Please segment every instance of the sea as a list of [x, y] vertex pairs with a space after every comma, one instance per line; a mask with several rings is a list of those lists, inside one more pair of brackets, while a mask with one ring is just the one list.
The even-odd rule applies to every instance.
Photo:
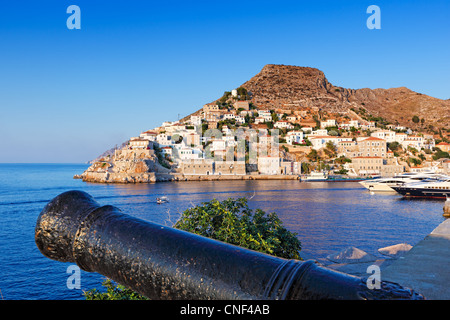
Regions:
[[[113, 205], [132, 216], [166, 226], [172, 226], [184, 210], [212, 199], [223, 200], [229, 198], [248, 197], [251, 209], [259, 208], [267, 212], [276, 212], [287, 229], [297, 234], [302, 244], [301, 258], [325, 261], [328, 255], [352, 246], [374, 255], [379, 255], [377, 249], [401, 243], [417, 244], [443, 221], [443, 200], [420, 200], [406, 199], [395, 193], [371, 193], [356, 182], [301, 182], [297, 180], [279, 181], [199, 181], [165, 182], [150, 184], [107, 184], [87, 183], [72, 177], [88, 168], [87, 164], [0, 164], [0, 299], [5, 300], [83, 300], [85, 291], [96, 288], [102, 290], [103, 275], [81, 271], [79, 287], [69, 280], [73, 273], [73, 263], [66, 263], [50, 260], [42, 255], [35, 244], [34, 234], [37, 218], [47, 203], [61, 193], [72, 190], [86, 191], [102, 205]], [[167, 196], [170, 202], [157, 205], [156, 197]]]

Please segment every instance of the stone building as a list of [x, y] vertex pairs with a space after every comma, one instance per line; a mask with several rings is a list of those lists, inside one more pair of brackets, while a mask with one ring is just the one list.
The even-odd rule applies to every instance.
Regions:
[[387, 153], [387, 144], [386, 140], [380, 138], [374, 137], [369, 137], [369, 138], [362, 140], [361, 139], [358, 143], [358, 147], [360, 156], [365, 157], [380, 157], [385, 158]]
[[205, 104], [203, 107], [203, 112], [206, 114], [210, 112], [219, 111], [219, 106], [214, 103], [209, 103], [211, 104]]
[[149, 140], [138, 137], [134, 137], [136, 138], [131, 138], [129, 142], [129, 147], [132, 149], [146, 149], [151, 147], [151, 144]]
[[245, 175], [246, 173], [246, 167], [244, 161], [218, 161], [207, 159], [202, 159], [198, 160], [184, 161], [180, 164], [182, 171], [182, 173], [186, 175]]
[[384, 159], [381, 157], [370, 156], [368, 157], [362, 156], [352, 158], [352, 162], [350, 166], [354, 171], [357, 175], [365, 177], [366, 176], [370, 176], [377, 175], [389, 177], [390, 176], [394, 176], [398, 174], [403, 173], [405, 169], [404, 166], [396, 164], [396, 163], [388, 159]]
[[233, 105], [236, 110], [240, 109], [241, 108], [245, 110], [249, 110], [249, 102], [247, 101], [236, 101]]
[[246, 174], [246, 170], [245, 161], [218, 161], [214, 162], [215, 167], [214, 168], [214, 174], [217, 175], [244, 175]]
[[366, 157], [360, 156], [362, 157], [354, 157], [352, 160], [351, 166], [357, 175], [361, 176], [381, 175], [381, 174], [383, 163], [383, 158], [378, 156], [379, 157]]

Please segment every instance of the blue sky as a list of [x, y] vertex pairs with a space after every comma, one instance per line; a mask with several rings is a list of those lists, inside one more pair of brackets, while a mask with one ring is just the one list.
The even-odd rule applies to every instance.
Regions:
[[[268, 63], [315, 67], [323, 71], [332, 84], [349, 88], [385, 88], [405, 86], [418, 92], [443, 99], [450, 99], [450, 1], [284, 1], [97, 1], [23, 1], [3, 3], [0, 8], [0, 162], [84, 162], [139, 133], [197, 110], [203, 105], [221, 96], [224, 91], [234, 89], [259, 72]], [[375, 4], [381, 8], [381, 30], [368, 30], [366, 8]], [[68, 30], [66, 8], [77, 4], [81, 10], [81, 30]]]

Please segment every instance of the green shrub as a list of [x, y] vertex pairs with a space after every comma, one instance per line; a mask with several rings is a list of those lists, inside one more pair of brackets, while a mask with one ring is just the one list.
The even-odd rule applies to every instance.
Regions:
[[106, 292], [101, 292], [96, 289], [92, 289], [88, 291], [84, 292], [85, 299], [88, 300], [148, 300], [147, 298], [121, 285], [115, 285], [115, 283], [109, 279], [106, 279], [102, 284], [105, 289], [106, 287]]
[[253, 210], [249, 209], [246, 198], [232, 199], [231, 198], [220, 202], [215, 199], [192, 208], [185, 211], [174, 227], [183, 230], [253, 250], [284, 258], [293, 259], [300, 259], [299, 252], [301, 249], [301, 244], [294, 233], [292, 233], [283, 227], [282, 222], [275, 213], [271, 213], [267, 214], [260, 209]]

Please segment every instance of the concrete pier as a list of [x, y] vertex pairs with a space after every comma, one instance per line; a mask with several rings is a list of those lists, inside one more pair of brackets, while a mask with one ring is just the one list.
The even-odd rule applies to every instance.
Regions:
[[381, 272], [381, 279], [385, 281], [390, 281], [399, 283], [404, 286], [409, 287], [424, 295], [427, 300], [450, 300], [450, 219], [447, 219], [403, 256], [396, 260]]

